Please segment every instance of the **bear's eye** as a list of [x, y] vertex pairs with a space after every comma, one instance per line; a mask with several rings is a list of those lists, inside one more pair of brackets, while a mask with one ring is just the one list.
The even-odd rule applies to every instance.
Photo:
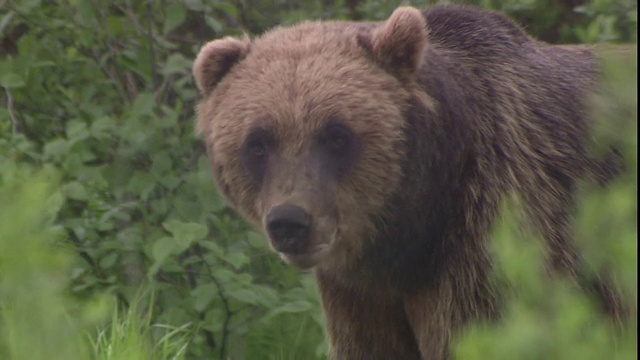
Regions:
[[332, 124], [325, 129], [324, 133], [321, 138], [322, 143], [333, 153], [338, 154], [344, 153], [349, 149], [352, 137], [352, 133], [351, 130], [342, 125], [336, 124]]
[[252, 155], [256, 157], [263, 157], [266, 153], [267, 149], [266, 145], [264, 141], [260, 139], [253, 139], [248, 142], [247, 147], [248, 152]]
[[243, 152], [245, 156], [249, 156], [257, 159], [266, 156], [271, 142], [272, 138], [270, 134], [266, 129], [259, 128], [253, 130], [249, 135], [246, 140], [243, 148]]
[[353, 130], [344, 123], [336, 120], [330, 120], [327, 124], [318, 134], [312, 151], [319, 156], [323, 165], [324, 169], [338, 176], [345, 174], [359, 159], [362, 148], [361, 140]]
[[333, 151], [340, 151], [344, 149], [348, 144], [349, 140], [349, 134], [344, 131], [340, 129], [341, 130], [334, 131], [330, 136], [329, 145]]
[[256, 180], [260, 180], [262, 177], [267, 167], [269, 152], [274, 145], [272, 134], [268, 130], [261, 128], [257, 128], [250, 133], [241, 149], [240, 154], [243, 164], [248, 174]]

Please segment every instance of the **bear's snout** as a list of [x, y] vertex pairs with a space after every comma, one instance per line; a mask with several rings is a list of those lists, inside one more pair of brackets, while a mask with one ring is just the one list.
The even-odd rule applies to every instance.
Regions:
[[274, 247], [279, 252], [289, 254], [300, 254], [305, 252], [308, 244], [311, 224], [311, 218], [302, 208], [292, 205], [279, 205], [270, 210], [267, 215], [266, 222], [267, 231]]

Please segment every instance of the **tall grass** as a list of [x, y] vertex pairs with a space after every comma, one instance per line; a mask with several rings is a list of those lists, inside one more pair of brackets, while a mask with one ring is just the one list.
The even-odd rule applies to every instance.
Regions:
[[[115, 305], [109, 325], [100, 329], [96, 334], [88, 336], [92, 346], [93, 358], [97, 360], [128, 360], [151, 359], [167, 359], [176, 360], [185, 359], [186, 352], [190, 337], [190, 324], [186, 324], [180, 327], [175, 327], [159, 324], [152, 324], [152, 307], [148, 306], [153, 303], [153, 296], [146, 302], [146, 297], [141, 296], [125, 310]], [[147, 306], [146, 311], [142, 305]]]

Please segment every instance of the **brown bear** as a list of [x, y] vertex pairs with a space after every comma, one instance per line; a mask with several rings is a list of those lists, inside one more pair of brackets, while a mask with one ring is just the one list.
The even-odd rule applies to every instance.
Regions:
[[337, 359], [441, 359], [449, 356], [448, 345], [462, 325], [478, 317], [495, 318], [499, 312], [498, 294], [487, 277], [492, 265], [486, 244], [501, 200], [516, 191], [524, 201], [529, 221], [544, 237], [551, 270], [575, 274], [581, 265], [570, 234], [570, 215], [577, 181], [585, 178], [606, 179], [614, 167], [602, 167], [588, 151], [589, 127], [584, 98], [597, 82], [596, 59], [588, 47], [552, 46], [535, 40], [502, 14], [463, 7], [434, 7], [424, 11], [401, 6], [383, 23], [333, 22], [306, 22], [289, 28], [276, 28], [257, 38], [227, 38], [206, 43], [198, 55], [192, 70], [203, 99], [199, 105], [197, 129], [206, 142], [217, 184], [229, 203], [268, 237], [271, 247], [288, 263], [314, 270], [327, 320], [332, 352]]

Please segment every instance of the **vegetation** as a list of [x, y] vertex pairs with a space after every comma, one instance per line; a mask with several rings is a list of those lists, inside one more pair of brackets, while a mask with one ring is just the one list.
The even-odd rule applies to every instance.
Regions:
[[[0, 359], [306, 359], [327, 357], [322, 317], [312, 277], [282, 264], [267, 248], [265, 241], [227, 207], [216, 191], [203, 147], [193, 136], [194, 106], [198, 97], [189, 69], [201, 43], [224, 35], [257, 34], [274, 25], [318, 18], [385, 19], [398, 3], [367, 0], [306, 1], [278, 0], [183, 1], [71, 0], [57, 2], [0, 0], [0, 313]], [[590, 299], [570, 284], [547, 281], [541, 270], [541, 258], [534, 241], [518, 240], [509, 220], [497, 228], [494, 246], [499, 265], [497, 276], [514, 284], [507, 312], [499, 324], [479, 324], [469, 329], [455, 350], [460, 359], [518, 358], [635, 358], [637, 351], [635, 322], [626, 329], [615, 329], [597, 314]], [[637, 58], [613, 63], [606, 68], [611, 84], [595, 102], [596, 118], [605, 119], [602, 133], [623, 148], [629, 171], [605, 190], [585, 186], [576, 223], [579, 241], [595, 271], [615, 277], [631, 303], [637, 304]], [[637, 42], [637, 2], [633, 0], [475, 0], [464, 2], [507, 12], [543, 40], [568, 43]], [[417, 7], [434, 2], [404, 1]]]

